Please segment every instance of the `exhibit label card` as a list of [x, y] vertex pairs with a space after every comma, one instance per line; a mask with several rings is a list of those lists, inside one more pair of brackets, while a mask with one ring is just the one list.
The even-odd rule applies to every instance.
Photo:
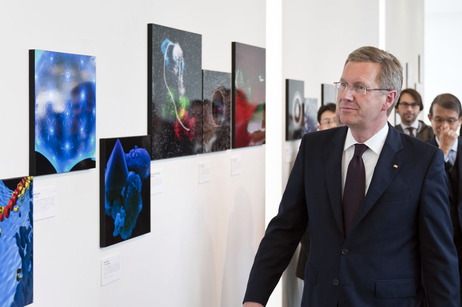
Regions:
[[234, 157], [232, 158], [231, 159], [231, 174], [232, 176], [236, 176], [241, 174], [242, 166], [242, 162], [240, 157]]
[[159, 169], [155, 170], [151, 170], [151, 194], [158, 194], [163, 192], [164, 190], [164, 179], [162, 169]]
[[55, 202], [56, 196], [56, 191], [54, 186], [40, 187], [37, 184], [34, 189], [33, 198], [34, 196], [34, 221], [36, 221], [56, 216], [56, 206]]
[[120, 279], [120, 275], [121, 263], [120, 253], [118, 253], [111, 256], [102, 259], [101, 262], [101, 286], [104, 286], [112, 282]]
[[198, 177], [199, 184], [210, 182], [211, 178], [211, 166], [210, 161], [203, 161], [198, 164], [198, 168], [199, 178]]

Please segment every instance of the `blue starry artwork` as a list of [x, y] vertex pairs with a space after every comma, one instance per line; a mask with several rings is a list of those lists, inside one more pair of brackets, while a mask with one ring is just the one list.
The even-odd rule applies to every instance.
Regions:
[[33, 177], [31, 176], [0, 180], [0, 262], [2, 265], [0, 272], [0, 287], [1, 291], [0, 300], [0, 306], [25, 306], [33, 303]]
[[30, 50], [30, 168], [30, 174], [35, 175], [41, 175], [59, 173], [95, 168], [96, 132], [96, 100], [95, 96], [96, 84], [96, 60], [94, 56], [81, 55], [40, 50]]
[[150, 232], [150, 184], [151, 142], [150, 136], [141, 136], [137, 137], [127, 137], [100, 139], [100, 247], [106, 247]]

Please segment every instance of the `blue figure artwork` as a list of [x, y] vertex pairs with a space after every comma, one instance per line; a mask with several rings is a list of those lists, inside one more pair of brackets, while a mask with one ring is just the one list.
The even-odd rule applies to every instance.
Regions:
[[[146, 148], [150, 149], [150, 137], [141, 137], [142, 143], [132, 141], [136, 138], [104, 139], [101, 140], [101, 161], [106, 161], [104, 172], [104, 186], [101, 190], [104, 194], [104, 213], [101, 209], [102, 216], [101, 217], [101, 246], [107, 246], [146, 233], [150, 231], [150, 166], [151, 158], [150, 154]], [[131, 148], [128, 153], [124, 153], [123, 142], [126, 148]], [[105, 149], [111, 149], [109, 158], [107, 158], [108, 151]]]
[[0, 263], [2, 263], [2, 268], [0, 271], [0, 288], [2, 292], [0, 296], [0, 306], [24, 306], [32, 303], [33, 299], [33, 192], [32, 177], [24, 177], [0, 181]]
[[91, 168], [95, 168], [96, 132], [96, 100], [95, 96], [96, 80], [96, 57], [39, 50], [31, 50], [30, 57], [33, 73], [31, 77], [31, 122], [35, 127], [31, 132], [31, 147], [30, 172], [35, 175], [66, 172]]

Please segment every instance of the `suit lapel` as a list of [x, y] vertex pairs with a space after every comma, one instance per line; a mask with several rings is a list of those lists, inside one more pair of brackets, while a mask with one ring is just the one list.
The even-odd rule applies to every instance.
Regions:
[[400, 167], [402, 160], [399, 152], [403, 147], [400, 134], [393, 128], [389, 124], [389, 130], [387, 138], [383, 147], [373, 174], [372, 180], [363, 202], [352, 225], [352, 229], [358, 224], [371, 209], [393, 180], [400, 170]]
[[335, 220], [340, 232], [344, 234], [342, 202], [342, 162], [343, 150], [347, 129], [346, 127], [338, 130], [329, 141], [324, 153], [324, 161], [325, 177], [328, 195]]

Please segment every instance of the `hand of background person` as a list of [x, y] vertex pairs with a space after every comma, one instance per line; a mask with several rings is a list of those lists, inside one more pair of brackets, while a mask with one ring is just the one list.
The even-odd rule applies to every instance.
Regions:
[[265, 307], [259, 303], [253, 302], [245, 302], [243, 306], [244, 307]]
[[457, 132], [449, 127], [447, 126], [445, 127], [440, 128], [442, 129], [437, 130], [437, 137], [440, 143], [439, 149], [440, 148], [443, 152], [446, 157], [458, 136]]

